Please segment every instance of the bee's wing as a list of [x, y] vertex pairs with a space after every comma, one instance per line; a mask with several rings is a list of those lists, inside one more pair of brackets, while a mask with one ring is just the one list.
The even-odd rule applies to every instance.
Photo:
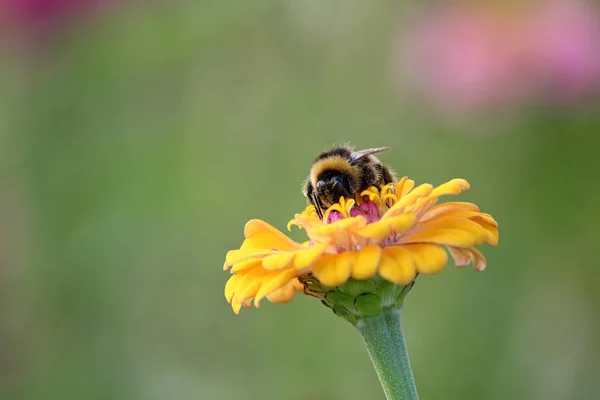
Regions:
[[390, 149], [390, 147], [383, 147], [379, 148], [374, 148], [357, 151], [352, 153], [349, 160], [350, 164], [354, 164], [360, 160], [361, 159], [369, 155], [376, 153], [382, 152]]

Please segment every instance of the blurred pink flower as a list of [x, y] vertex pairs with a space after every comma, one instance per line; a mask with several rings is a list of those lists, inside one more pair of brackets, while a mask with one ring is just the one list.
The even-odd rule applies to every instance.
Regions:
[[536, 69], [542, 73], [540, 77], [548, 80], [542, 84], [548, 85], [554, 94], [562, 98], [571, 98], [578, 97], [598, 88], [600, 81], [600, 20], [598, 10], [591, 2], [568, 0], [556, 0], [548, 3], [540, 10], [539, 14], [535, 15], [530, 26], [530, 34], [533, 39], [531, 50]]
[[103, 0], [0, 0], [0, 18], [7, 27], [9, 31], [17, 34], [22, 35], [35, 39], [45, 39], [61, 30], [65, 25], [93, 10]]
[[398, 66], [403, 80], [436, 105], [446, 110], [461, 111], [513, 104], [528, 98], [537, 98], [541, 89], [549, 87], [558, 91], [557, 95], [571, 98], [578, 97], [598, 86], [600, 74], [600, 25], [596, 7], [578, 0], [552, 0], [534, 3], [524, 1], [520, 6], [478, 6], [450, 1], [427, 9], [410, 27], [401, 31], [402, 42], [397, 53]]
[[446, 108], [471, 108], [481, 104], [493, 103], [516, 95], [520, 88], [517, 84], [519, 77], [515, 72], [517, 61], [515, 57], [517, 50], [510, 47], [512, 43], [504, 39], [504, 32], [508, 26], [500, 26], [493, 13], [471, 8], [461, 8], [451, 5], [441, 5], [430, 11], [414, 30], [407, 35], [405, 45], [399, 55], [400, 59], [410, 76], [412, 84]]

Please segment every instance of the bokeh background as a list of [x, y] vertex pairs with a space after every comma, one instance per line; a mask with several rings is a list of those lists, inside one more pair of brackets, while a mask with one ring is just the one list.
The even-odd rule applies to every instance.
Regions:
[[500, 247], [483, 249], [489, 267], [483, 274], [450, 266], [441, 274], [420, 279], [406, 302], [403, 320], [416, 381], [422, 399], [596, 399], [600, 390], [600, 264], [598, 260], [600, 185], [600, 26], [597, 4], [579, 0], [447, 2], [339, 0], [176, 1], [4, 0], [0, 3], [0, 399], [384, 399], [383, 394], [358, 332], [313, 299], [301, 295], [287, 305], [266, 304], [234, 316], [222, 293], [229, 274], [221, 270], [225, 253], [241, 243], [246, 220], [263, 218], [281, 229], [305, 204], [299, 190], [315, 155], [333, 143], [350, 142], [359, 147], [392, 146], [380, 159], [419, 182], [441, 183], [458, 176], [469, 180], [473, 188], [462, 197], [494, 215], [500, 223]]

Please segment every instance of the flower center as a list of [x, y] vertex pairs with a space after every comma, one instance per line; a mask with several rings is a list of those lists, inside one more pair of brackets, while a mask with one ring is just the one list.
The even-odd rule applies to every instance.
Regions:
[[362, 192], [358, 198], [359, 204], [353, 199], [346, 199], [342, 196], [339, 202], [328, 208], [324, 214], [323, 221], [327, 224], [338, 221], [342, 219], [350, 217], [363, 216], [367, 219], [367, 223], [372, 223], [378, 221], [385, 212], [388, 209], [395, 204], [397, 200], [396, 193], [396, 184], [392, 183], [384, 186], [380, 189], [372, 187]]
[[380, 220], [381, 216], [378, 206], [376, 203], [369, 201], [362, 203], [358, 205], [353, 205], [347, 213], [343, 213], [339, 211], [330, 209], [326, 216], [326, 225], [340, 220], [349, 217], [363, 216], [367, 219], [367, 223], [371, 223]]

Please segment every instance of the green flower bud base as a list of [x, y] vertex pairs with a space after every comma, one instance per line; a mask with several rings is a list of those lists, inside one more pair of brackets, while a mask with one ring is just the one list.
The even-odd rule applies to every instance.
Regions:
[[359, 280], [351, 279], [342, 285], [334, 288], [322, 285], [315, 277], [310, 275], [299, 278], [304, 287], [305, 293], [319, 299], [324, 305], [333, 310], [334, 313], [356, 326], [362, 320], [376, 316], [387, 310], [397, 310], [402, 307], [405, 297], [413, 286], [414, 282], [406, 286], [399, 286], [387, 281], [379, 276], [375, 276], [367, 280]]

